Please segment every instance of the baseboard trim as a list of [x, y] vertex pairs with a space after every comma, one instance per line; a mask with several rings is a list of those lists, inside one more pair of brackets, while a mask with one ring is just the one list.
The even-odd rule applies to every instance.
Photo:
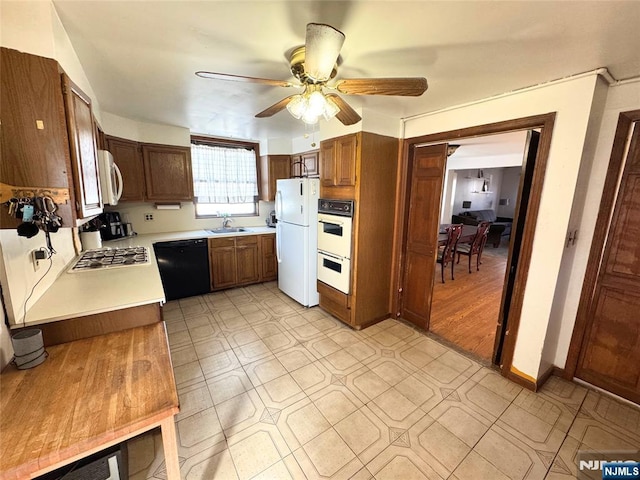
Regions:
[[518, 370], [513, 366], [506, 376], [510, 380], [531, 391], [536, 392], [544, 385], [551, 375], [561, 376], [563, 374], [555, 372], [563, 372], [563, 369], [550, 365], [538, 379], [536, 379]]

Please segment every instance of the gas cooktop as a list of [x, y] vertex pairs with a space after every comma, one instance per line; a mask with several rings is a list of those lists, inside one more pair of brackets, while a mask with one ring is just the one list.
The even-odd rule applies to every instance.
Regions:
[[148, 248], [140, 246], [135, 247], [115, 248], [107, 248], [85, 251], [69, 271], [69, 273], [75, 273], [85, 271], [142, 265], [149, 263], [149, 253]]

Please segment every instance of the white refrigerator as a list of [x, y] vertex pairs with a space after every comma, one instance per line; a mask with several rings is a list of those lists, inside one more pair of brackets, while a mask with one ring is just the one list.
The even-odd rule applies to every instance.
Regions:
[[276, 220], [276, 250], [278, 265], [278, 286], [280, 290], [304, 306], [311, 307], [319, 304], [319, 295], [317, 291], [317, 214], [320, 184], [317, 178], [278, 179], [275, 200]]

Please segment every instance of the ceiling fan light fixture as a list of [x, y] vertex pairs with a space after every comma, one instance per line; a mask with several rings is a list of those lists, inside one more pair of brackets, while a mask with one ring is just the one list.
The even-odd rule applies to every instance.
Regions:
[[294, 95], [291, 100], [286, 107], [292, 116], [297, 119], [301, 119], [305, 112], [307, 108], [307, 103], [303, 95], [299, 94], [300, 95]]
[[316, 124], [322, 116], [328, 121], [335, 116], [340, 110], [336, 103], [326, 97], [322, 91], [320, 86], [312, 85], [308, 85], [302, 94], [293, 96], [286, 107], [292, 116], [297, 119], [301, 119], [304, 123], [311, 124]]

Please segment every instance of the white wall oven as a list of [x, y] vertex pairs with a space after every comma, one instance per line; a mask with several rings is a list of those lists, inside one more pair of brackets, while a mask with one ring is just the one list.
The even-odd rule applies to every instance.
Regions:
[[346, 294], [350, 293], [352, 232], [353, 210], [354, 204], [353, 200], [340, 200], [318, 199], [318, 280]]

